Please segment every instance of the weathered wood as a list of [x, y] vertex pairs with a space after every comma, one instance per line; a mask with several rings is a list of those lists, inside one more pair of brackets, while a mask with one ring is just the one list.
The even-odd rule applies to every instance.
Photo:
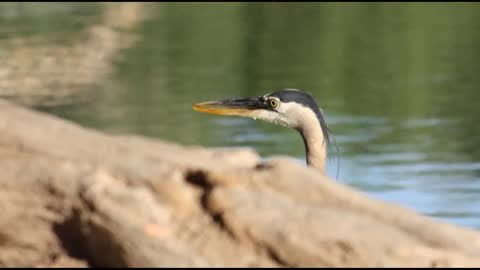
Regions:
[[175, 266], [386, 266], [480, 266], [480, 233], [433, 220], [401, 207], [374, 199], [286, 158], [276, 158], [261, 165], [258, 155], [251, 150], [206, 149], [196, 146], [186, 146], [135, 136], [111, 136], [44, 114], [26, 109], [5, 101], [0, 101], [0, 240], [0, 266], [154, 266], [158, 267]]

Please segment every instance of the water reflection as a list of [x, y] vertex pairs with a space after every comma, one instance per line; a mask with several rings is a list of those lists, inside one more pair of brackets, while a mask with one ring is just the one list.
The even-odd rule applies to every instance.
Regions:
[[[281, 154], [304, 160], [304, 145], [295, 131], [251, 120], [204, 115], [191, 111], [191, 104], [198, 101], [229, 97], [256, 95], [284, 88], [300, 88], [312, 92], [323, 109], [340, 149], [340, 180], [369, 192], [372, 196], [399, 203], [431, 216], [466, 226], [480, 227], [480, 153], [480, 131], [476, 121], [480, 112], [479, 100], [480, 38], [480, 6], [475, 3], [247, 3], [213, 4], [157, 3], [151, 11], [154, 15], [136, 30], [142, 39], [134, 46], [123, 51], [121, 61], [116, 62], [115, 71], [109, 80], [104, 80], [89, 104], [54, 107], [51, 112], [109, 132], [134, 133], [160, 137], [180, 143], [210, 146], [252, 146], [264, 157]], [[336, 153], [332, 152], [328, 167], [329, 175], [336, 176]]]

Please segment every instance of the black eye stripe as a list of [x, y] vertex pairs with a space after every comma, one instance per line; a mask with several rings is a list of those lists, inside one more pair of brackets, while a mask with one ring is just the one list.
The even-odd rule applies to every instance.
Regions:
[[277, 91], [269, 94], [269, 96], [275, 97], [279, 99], [282, 103], [286, 103], [293, 102], [304, 106], [311, 109], [317, 116], [320, 122], [324, 136], [329, 145], [329, 134], [327, 125], [326, 125], [324, 117], [322, 112], [311, 94], [308, 92], [296, 89], [282, 89], [284, 90]]

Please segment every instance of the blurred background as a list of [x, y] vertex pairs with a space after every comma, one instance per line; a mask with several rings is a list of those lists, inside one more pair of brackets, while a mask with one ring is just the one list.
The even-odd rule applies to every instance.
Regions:
[[420, 213], [458, 225], [480, 229], [480, 128], [477, 121], [480, 110], [480, 5], [475, 3], [42, 3], [0, 3], [0, 96], [39, 110], [112, 134], [137, 134], [183, 144], [211, 147], [253, 147], [265, 159], [277, 155], [287, 155], [304, 162], [304, 144], [296, 131], [249, 119], [200, 114], [191, 109], [191, 103], [221, 98], [260, 95], [285, 88], [298, 88], [312, 93], [326, 115], [326, 120], [335, 137], [339, 152], [333, 146], [328, 165], [328, 174], [335, 179], [339, 162], [339, 181], [362, 190], [371, 196], [412, 208]]

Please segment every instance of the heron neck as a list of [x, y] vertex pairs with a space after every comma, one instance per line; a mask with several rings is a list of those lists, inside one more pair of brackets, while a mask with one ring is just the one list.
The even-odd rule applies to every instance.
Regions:
[[307, 165], [317, 169], [325, 173], [327, 154], [326, 148], [327, 146], [326, 141], [325, 143], [322, 130], [317, 120], [312, 120], [304, 119], [308, 122], [305, 123], [298, 129], [303, 139], [305, 145], [306, 153]]

